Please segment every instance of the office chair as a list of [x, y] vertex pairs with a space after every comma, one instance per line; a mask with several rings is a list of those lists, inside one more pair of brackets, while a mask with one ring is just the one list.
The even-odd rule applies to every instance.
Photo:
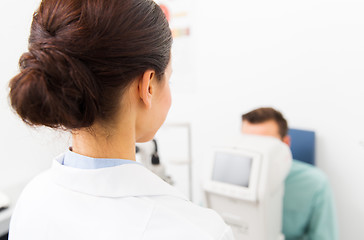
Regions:
[[312, 165], [315, 165], [315, 132], [306, 130], [296, 129], [290, 128], [288, 134], [291, 138], [291, 145], [290, 147], [292, 152], [293, 158], [293, 159], [301, 161], [308, 163]]

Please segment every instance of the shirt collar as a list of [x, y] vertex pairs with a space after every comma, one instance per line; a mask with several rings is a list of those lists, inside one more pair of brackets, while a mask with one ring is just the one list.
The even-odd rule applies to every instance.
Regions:
[[72, 150], [67, 150], [69, 151], [66, 151], [63, 159], [59, 159], [57, 160], [62, 160], [61, 163], [63, 165], [76, 168], [85, 169], [97, 169], [101, 168], [118, 166], [124, 164], [140, 164], [135, 161], [131, 160], [120, 159], [102, 158], [95, 158], [89, 157], [70, 151]]
[[125, 164], [113, 167], [94, 169], [79, 169], [62, 165], [65, 154], [62, 154], [54, 160], [50, 173], [53, 181], [57, 184], [73, 191], [95, 196], [104, 197], [131, 197], [154, 196], [160, 196], [162, 195], [171, 196], [188, 200], [185, 196], [177, 190], [140, 164]]

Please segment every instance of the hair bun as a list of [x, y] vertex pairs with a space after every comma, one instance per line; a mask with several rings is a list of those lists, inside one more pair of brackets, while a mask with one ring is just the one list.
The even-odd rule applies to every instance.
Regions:
[[151, 69], [155, 71], [158, 81], [162, 81], [171, 57], [172, 35], [168, 22], [162, 10], [154, 1], [136, 0], [108, 0], [106, 4], [102, 1], [56, 0], [42, 0], [40, 6], [34, 14], [29, 39], [29, 51], [22, 56], [20, 60], [21, 72], [10, 81], [10, 97], [12, 106], [25, 122], [31, 125], [42, 125], [71, 129], [89, 127], [97, 120], [106, 124], [118, 121], [115, 117], [123, 105], [121, 103], [122, 97], [131, 84], [137, 80], [145, 71]]
[[72, 129], [76, 128], [89, 127], [95, 120], [98, 111], [97, 98], [96, 94], [98, 93], [97, 85], [91, 72], [82, 62], [59, 51], [53, 48], [35, 49], [30, 47], [29, 52], [23, 54], [19, 62], [21, 72], [10, 81], [10, 97], [12, 106], [24, 121], [30, 125], [43, 125], [55, 128], [63, 127]]

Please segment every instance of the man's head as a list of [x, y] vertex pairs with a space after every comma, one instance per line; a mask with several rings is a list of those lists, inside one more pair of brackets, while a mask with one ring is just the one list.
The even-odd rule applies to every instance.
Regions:
[[243, 122], [241, 130], [243, 134], [251, 134], [267, 136], [271, 136], [277, 138], [281, 140], [290, 146], [290, 138], [288, 135], [288, 125], [286, 120], [280, 112], [272, 108], [259, 108], [242, 115], [242, 122]]

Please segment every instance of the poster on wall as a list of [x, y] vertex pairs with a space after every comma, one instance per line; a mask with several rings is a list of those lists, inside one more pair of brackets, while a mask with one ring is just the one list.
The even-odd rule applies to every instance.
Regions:
[[191, 93], [195, 87], [196, 83], [195, 82], [194, 66], [192, 52], [193, 43], [191, 34], [193, 1], [189, 0], [157, 0], [156, 2], [161, 7], [167, 18], [173, 35], [172, 58], [172, 62], [173, 74], [171, 78], [171, 88], [173, 92], [186, 93]]

